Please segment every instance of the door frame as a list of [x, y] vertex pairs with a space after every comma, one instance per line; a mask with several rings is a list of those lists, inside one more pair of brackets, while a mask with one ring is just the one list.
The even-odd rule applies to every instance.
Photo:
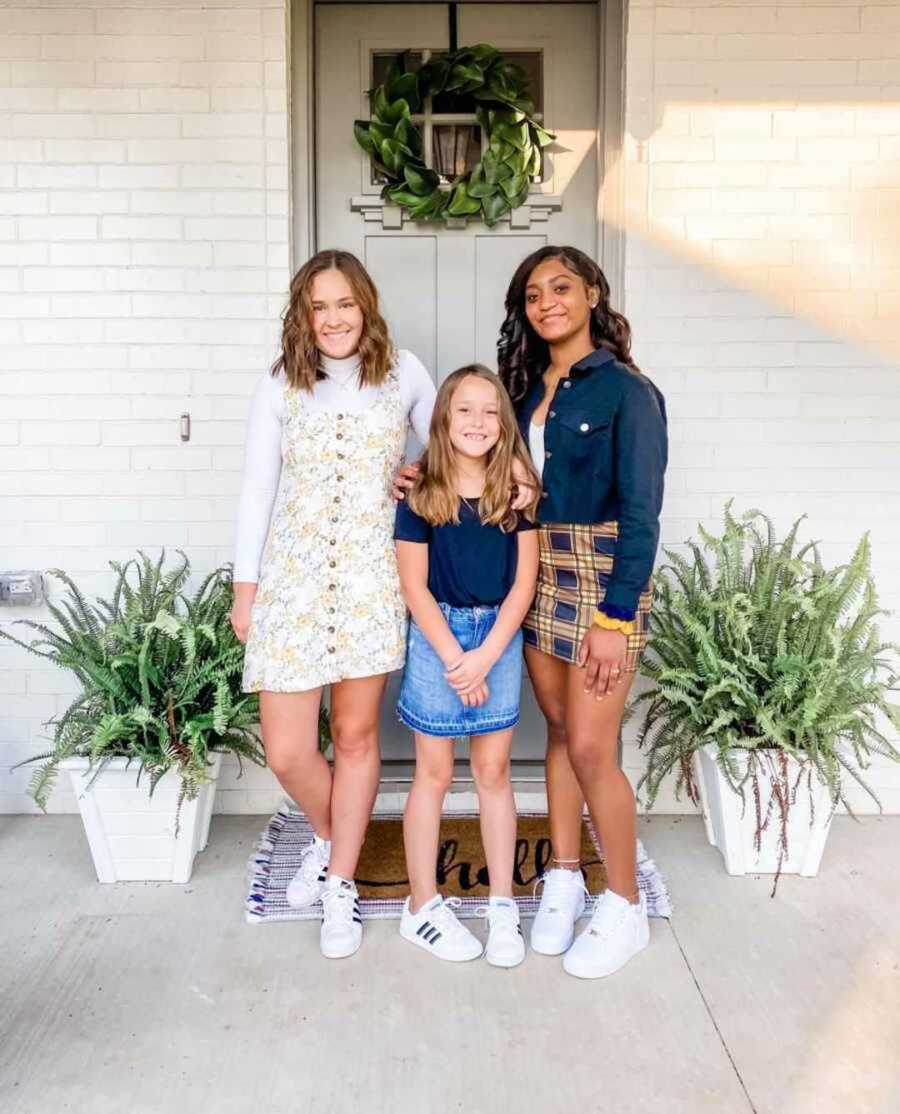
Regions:
[[[598, 11], [598, 91], [597, 150], [598, 176], [596, 257], [610, 284], [612, 304], [624, 309], [625, 229], [624, 165], [626, 46], [628, 0], [595, 0]], [[289, 167], [290, 255], [295, 271], [316, 249], [315, 126], [315, 44], [314, 3], [338, 2], [342, 0], [286, 0], [288, 50], [287, 55], [289, 103], [288, 120]], [[418, 0], [425, 3], [444, 3], [448, 0]], [[358, 3], [387, 1], [383, 0], [352, 0]], [[554, 0], [535, 0], [546, 4]], [[298, 196], [306, 199], [295, 203]]]

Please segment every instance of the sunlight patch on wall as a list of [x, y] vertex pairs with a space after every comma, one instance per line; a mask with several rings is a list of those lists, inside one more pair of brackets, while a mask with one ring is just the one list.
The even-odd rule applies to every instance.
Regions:
[[900, 356], [900, 105], [862, 102], [829, 106], [697, 102], [656, 105], [653, 116], [631, 112], [624, 151], [626, 226], [680, 257], [719, 271], [733, 284], [760, 293], [797, 315], [893, 358]]

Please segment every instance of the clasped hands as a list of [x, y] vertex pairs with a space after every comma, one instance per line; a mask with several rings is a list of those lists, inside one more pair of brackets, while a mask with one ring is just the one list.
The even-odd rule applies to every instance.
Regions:
[[493, 664], [481, 646], [479, 648], [461, 653], [454, 661], [444, 664], [448, 666], [444, 675], [448, 683], [456, 692], [465, 707], [479, 707], [487, 701], [489, 694], [486, 678]]

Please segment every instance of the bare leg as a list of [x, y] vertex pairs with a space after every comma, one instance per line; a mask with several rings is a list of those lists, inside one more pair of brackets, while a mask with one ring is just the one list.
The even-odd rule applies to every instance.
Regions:
[[331, 838], [331, 812], [332, 776], [328, 762], [318, 749], [318, 720], [321, 697], [321, 688], [294, 693], [279, 693], [266, 691], [260, 692], [260, 716], [264, 746], [268, 764], [283, 788], [305, 813], [317, 835], [326, 840]]
[[404, 849], [410, 883], [410, 909], [415, 913], [437, 893], [436, 872], [441, 817], [445, 796], [452, 782], [454, 766], [454, 740], [430, 736], [415, 732], [416, 761], [415, 775], [409, 792], [403, 820]]
[[589, 811], [602, 846], [610, 888], [617, 894], [630, 900], [637, 900], [636, 863], [636, 809], [634, 793], [626, 776], [619, 766], [617, 753], [618, 735], [624, 708], [634, 676], [628, 673], [613, 692], [602, 700], [584, 692], [584, 670], [569, 665], [566, 717], [569, 759], [588, 804]]
[[525, 659], [536, 698], [547, 723], [546, 785], [547, 789], [550, 833], [555, 861], [552, 865], [577, 870], [581, 852], [582, 824], [584, 797], [569, 758], [566, 728], [566, 702], [569, 664], [526, 645]]
[[379, 710], [387, 679], [387, 674], [364, 678], [344, 680], [331, 685], [331, 727], [334, 746], [334, 769], [331, 806], [332, 816], [332, 844], [329, 873], [348, 879], [353, 878], [377, 793], [380, 773], [380, 759], [378, 729]]
[[512, 882], [517, 824], [516, 807], [510, 777], [510, 753], [513, 729], [472, 737], [470, 741], [471, 767], [478, 794], [481, 836], [488, 869], [491, 897], [512, 897]]

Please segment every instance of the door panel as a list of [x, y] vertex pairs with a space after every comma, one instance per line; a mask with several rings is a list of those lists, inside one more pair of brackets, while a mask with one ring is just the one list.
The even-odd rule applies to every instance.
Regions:
[[475, 358], [495, 370], [497, 358], [497, 343], [500, 325], [505, 317], [504, 303], [507, 287], [516, 268], [526, 256], [547, 243], [547, 235], [510, 235], [499, 237], [476, 235], [472, 240], [475, 250], [474, 268], [475, 304]]
[[432, 236], [367, 236], [365, 240], [365, 262], [389, 316], [391, 332], [398, 345], [415, 353], [430, 370], [436, 366], [437, 254], [436, 238]]

